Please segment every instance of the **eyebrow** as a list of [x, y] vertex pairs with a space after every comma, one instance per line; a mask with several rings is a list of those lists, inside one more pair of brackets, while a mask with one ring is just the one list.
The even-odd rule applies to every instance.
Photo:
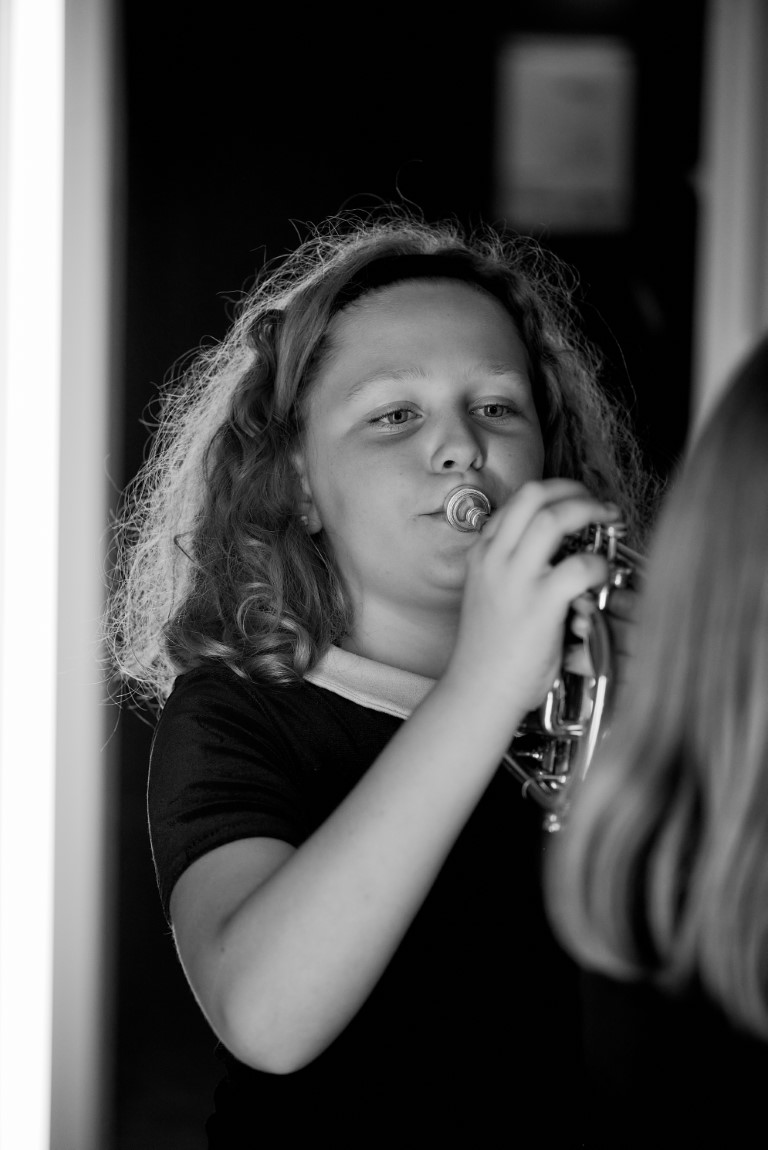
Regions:
[[377, 369], [357, 379], [344, 396], [344, 402], [352, 400], [362, 391], [375, 384], [385, 382], [409, 382], [416, 379], [425, 379], [429, 377], [422, 368], [410, 367], [387, 368], [386, 366]]
[[[370, 386], [384, 382], [410, 382], [414, 380], [424, 380], [429, 378], [429, 373], [418, 367], [405, 367], [389, 368], [385, 367], [378, 368], [356, 380], [343, 397], [344, 402], [349, 402]], [[515, 382], [528, 378], [528, 373], [504, 361], [494, 361], [492, 362], [481, 362], [473, 366], [467, 374], [469, 378], [476, 376], [489, 376], [493, 378], [503, 378]]]
[[524, 376], [528, 379], [529, 371], [527, 364], [524, 371], [508, 362], [504, 361], [495, 361], [487, 363], [481, 363], [477, 365], [478, 373], [484, 373], [496, 377], [512, 378], [517, 380]]

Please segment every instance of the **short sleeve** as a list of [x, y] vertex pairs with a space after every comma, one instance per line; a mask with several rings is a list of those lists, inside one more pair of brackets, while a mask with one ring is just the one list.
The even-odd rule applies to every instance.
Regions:
[[258, 688], [223, 668], [204, 668], [180, 676], [160, 716], [151, 747], [147, 802], [152, 853], [163, 909], [170, 922], [169, 900], [176, 881], [192, 862], [214, 848], [239, 839], [258, 836], [278, 838], [297, 846], [308, 833], [302, 796], [302, 764], [290, 732], [276, 713], [269, 689], [261, 697]]

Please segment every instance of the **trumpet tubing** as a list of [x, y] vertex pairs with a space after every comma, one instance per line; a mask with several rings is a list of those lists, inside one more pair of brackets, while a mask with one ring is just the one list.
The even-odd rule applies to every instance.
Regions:
[[[556, 559], [581, 551], [603, 554], [609, 569], [605, 584], [590, 594], [587, 637], [593, 676], [584, 676], [568, 672], [563, 665], [540, 708], [526, 716], [503, 759], [503, 765], [520, 781], [524, 794], [535, 799], [544, 810], [544, 828], [551, 832], [559, 830], [564, 822], [573, 788], [584, 779], [609, 722], [614, 683], [614, 651], [605, 611], [614, 589], [635, 585], [643, 567], [643, 557], [622, 543], [627, 528], [621, 523], [607, 525], [591, 524], [581, 532], [566, 537]], [[491, 505], [484, 493], [470, 486], [459, 486], [449, 493], [443, 506], [447, 522], [459, 532], [479, 531], [491, 515]]]

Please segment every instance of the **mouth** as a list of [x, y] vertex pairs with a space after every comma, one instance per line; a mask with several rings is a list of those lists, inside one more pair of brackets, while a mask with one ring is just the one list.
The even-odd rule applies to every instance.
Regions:
[[454, 529], [463, 533], [474, 533], [479, 531], [492, 514], [493, 508], [490, 499], [481, 488], [467, 484], [461, 484], [448, 493], [444, 500], [443, 511], [448, 524]]
[[452, 544], [458, 546], [462, 549], [473, 542], [478, 538], [478, 532], [473, 531], [467, 532], [459, 531], [452, 526], [445, 514], [442, 508], [436, 511], [424, 514], [420, 517], [434, 523], [441, 533], [445, 531], [445, 537], [449, 537]]
[[[446, 500], [444, 500], [442, 504], [433, 511], [422, 513], [424, 517], [435, 518], [443, 518], [448, 522], [446, 511]], [[490, 508], [490, 515], [496, 510], [496, 504], [485, 492], [481, 492], [485, 497]]]

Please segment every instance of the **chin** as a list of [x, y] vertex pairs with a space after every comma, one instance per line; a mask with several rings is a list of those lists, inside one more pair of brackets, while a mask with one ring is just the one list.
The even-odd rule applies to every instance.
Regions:
[[466, 578], [466, 559], [463, 555], [451, 562], [442, 563], [431, 574], [430, 584], [441, 591], [455, 596], [459, 603], [462, 597]]

